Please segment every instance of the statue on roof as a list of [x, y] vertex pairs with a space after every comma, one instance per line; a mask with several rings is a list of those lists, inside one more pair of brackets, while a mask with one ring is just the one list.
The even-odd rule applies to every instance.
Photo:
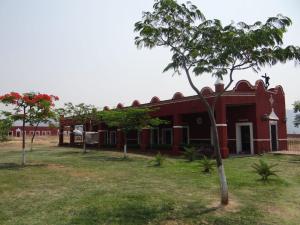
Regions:
[[265, 75], [260, 77], [264, 78], [265, 87], [267, 90], [270, 84], [269, 81], [270, 81], [270, 77], [268, 76], [267, 76], [266, 72]]

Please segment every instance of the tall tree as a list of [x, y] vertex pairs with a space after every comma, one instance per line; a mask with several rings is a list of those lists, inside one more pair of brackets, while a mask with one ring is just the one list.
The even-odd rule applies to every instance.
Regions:
[[294, 108], [294, 112], [298, 114], [295, 115], [294, 122], [295, 127], [299, 127], [300, 123], [300, 101], [297, 101], [293, 104]]
[[158, 125], [167, 123], [167, 121], [156, 118], [152, 118], [150, 114], [154, 109], [145, 108], [141, 107], [131, 107], [129, 108], [117, 109], [98, 112], [98, 117], [102, 121], [106, 123], [110, 127], [115, 127], [122, 130], [124, 134], [124, 158], [128, 157], [127, 156], [127, 141], [128, 131], [135, 130], [139, 131], [144, 128], [160, 126]]
[[83, 152], [86, 153], [86, 137], [85, 139], [86, 133], [86, 123], [89, 122], [91, 123], [92, 120], [96, 119], [97, 114], [97, 110], [95, 106], [82, 103], [75, 105], [73, 103], [69, 102], [70, 103], [65, 103], [64, 108], [61, 108], [56, 110], [59, 115], [62, 116], [62, 115], [67, 118], [71, 118], [74, 122], [78, 123], [78, 125], [82, 125], [83, 129], [82, 140], [83, 138]]
[[[266, 65], [272, 66], [279, 62], [285, 63], [288, 60], [296, 59], [299, 63], [300, 57], [300, 52], [299, 47], [292, 46], [282, 47], [283, 41], [283, 35], [287, 31], [287, 27], [291, 25], [291, 20], [287, 17], [280, 15], [268, 18], [265, 23], [258, 21], [253, 24], [246, 24], [245, 22], [233, 23], [223, 26], [220, 20], [216, 19], [210, 20], [206, 19], [202, 12], [194, 5], [189, 2], [186, 4], [179, 4], [174, 0], [155, 0], [152, 12], [144, 12], [141, 21], [135, 23], [135, 32], [139, 33], [135, 40], [135, 44], [139, 47], [153, 48], [159, 46], [168, 47], [172, 55], [171, 61], [164, 70], [165, 71], [172, 69], [179, 74], [183, 72], [185, 74], [190, 85], [206, 108], [212, 125], [213, 144], [216, 155], [216, 162], [220, 179], [221, 197], [221, 203], [224, 205], [228, 204], [228, 188], [223, 164], [220, 151], [219, 140], [215, 118], [215, 105], [221, 95], [230, 87], [233, 82], [233, 76], [235, 71], [240, 70], [252, 69], [256, 72]], [[222, 92], [216, 93], [212, 103], [209, 103], [207, 99], [201, 94], [200, 90], [192, 80], [192, 75], [203, 75], [209, 74], [223, 80], [223, 76], [229, 76], [229, 81]]]
[[54, 107], [54, 101], [58, 100], [58, 97], [53, 95], [43, 94], [33, 92], [21, 94], [15, 92], [11, 92], [4, 95], [0, 96], [0, 101], [6, 105], [13, 105], [14, 107], [11, 112], [6, 112], [6, 114], [11, 116], [15, 121], [20, 120], [22, 121], [22, 159], [21, 164], [24, 166], [26, 162], [25, 155], [25, 127], [26, 123], [32, 124], [33, 113], [39, 109], [39, 108], [43, 110], [50, 110], [51, 107]]

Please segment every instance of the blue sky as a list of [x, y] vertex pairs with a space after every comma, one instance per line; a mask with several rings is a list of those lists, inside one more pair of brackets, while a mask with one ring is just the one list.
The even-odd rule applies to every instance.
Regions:
[[[60, 96], [61, 100], [59, 104], [70, 101], [76, 103], [84, 102], [101, 107], [107, 105], [111, 107], [115, 106], [120, 102], [126, 105], [131, 104], [133, 100], [138, 99], [141, 103], [148, 102], [155, 95], [162, 99], [170, 99], [175, 92], [180, 91], [186, 96], [195, 94], [184, 76], [172, 76], [172, 73], [162, 73], [163, 69], [170, 59], [170, 55], [167, 48], [159, 48], [151, 50], [138, 50], [134, 44], [134, 23], [141, 19], [142, 11], [152, 10], [153, 0], [102, 1], [96, 0], [0, 0], [0, 94], [12, 91], [24, 92], [35, 91], [50, 93]], [[281, 13], [291, 18], [293, 23], [285, 37], [285, 43], [300, 46], [300, 1], [292, 0], [239, 1], [235, 0], [219, 1], [215, 0], [205, 1], [195, 0], [193, 1], [208, 18], [218, 18], [224, 23], [244, 21], [250, 23], [260, 20], [264, 21], [269, 17]], [[244, 71], [235, 75], [235, 80], [246, 79], [253, 83], [265, 72], [271, 76], [271, 86], [281, 84], [285, 90], [287, 108], [292, 108], [291, 104], [300, 97], [299, 87], [300, 81], [300, 67], [291, 62], [286, 64], [263, 69], [261, 74], [256, 74], [251, 71]], [[195, 82], [200, 88], [204, 86], [213, 86], [214, 80], [207, 76], [195, 78]]]

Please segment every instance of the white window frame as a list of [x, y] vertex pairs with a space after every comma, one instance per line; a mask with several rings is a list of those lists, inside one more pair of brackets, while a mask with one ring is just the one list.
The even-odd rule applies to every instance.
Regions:
[[240, 123], [236, 123], [236, 154], [240, 154], [241, 150], [242, 152], [241, 134], [241, 126], [249, 126], [250, 128], [250, 145], [251, 155], [255, 154], [254, 153], [254, 146], [253, 129], [253, 123], [251, 122], [244, 122]]

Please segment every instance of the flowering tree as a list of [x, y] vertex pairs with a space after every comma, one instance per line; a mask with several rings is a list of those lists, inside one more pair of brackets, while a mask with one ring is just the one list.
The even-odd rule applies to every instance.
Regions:
[[52, 107], [34, 107], [36, 108], [32, 108], [30, 115], [30, 120], [29, 118], [30, 124], [33, 128], [34, 126], [34, 129], [33, 134], [31, 138], [31, 143], [30, 148], [32, 151], [33, 146], [33, 142], [36, 135], [36, 132], [38, 128], [41, 123], [49, 123], [54, 120], [56, 119], [56, 114]]
[[54, 108], [54, 101], [60, 100], [57, 96], [45, 94], [35, 93], [33, 92], [21, 94], [16, 92], [11, 92], [4, 95], [0, 96], [0, 102], [6, 105], [14, 105], [13, 111], [9, 113], [15, 122], [17, 120], [22, 120], [22, 165], [25, 165], [26, 162], [25, 157], [25, 127], [26, 123], [33, 124], [36, 118], [36, 112], [46, 112], [50, 111], [53, 106]]

